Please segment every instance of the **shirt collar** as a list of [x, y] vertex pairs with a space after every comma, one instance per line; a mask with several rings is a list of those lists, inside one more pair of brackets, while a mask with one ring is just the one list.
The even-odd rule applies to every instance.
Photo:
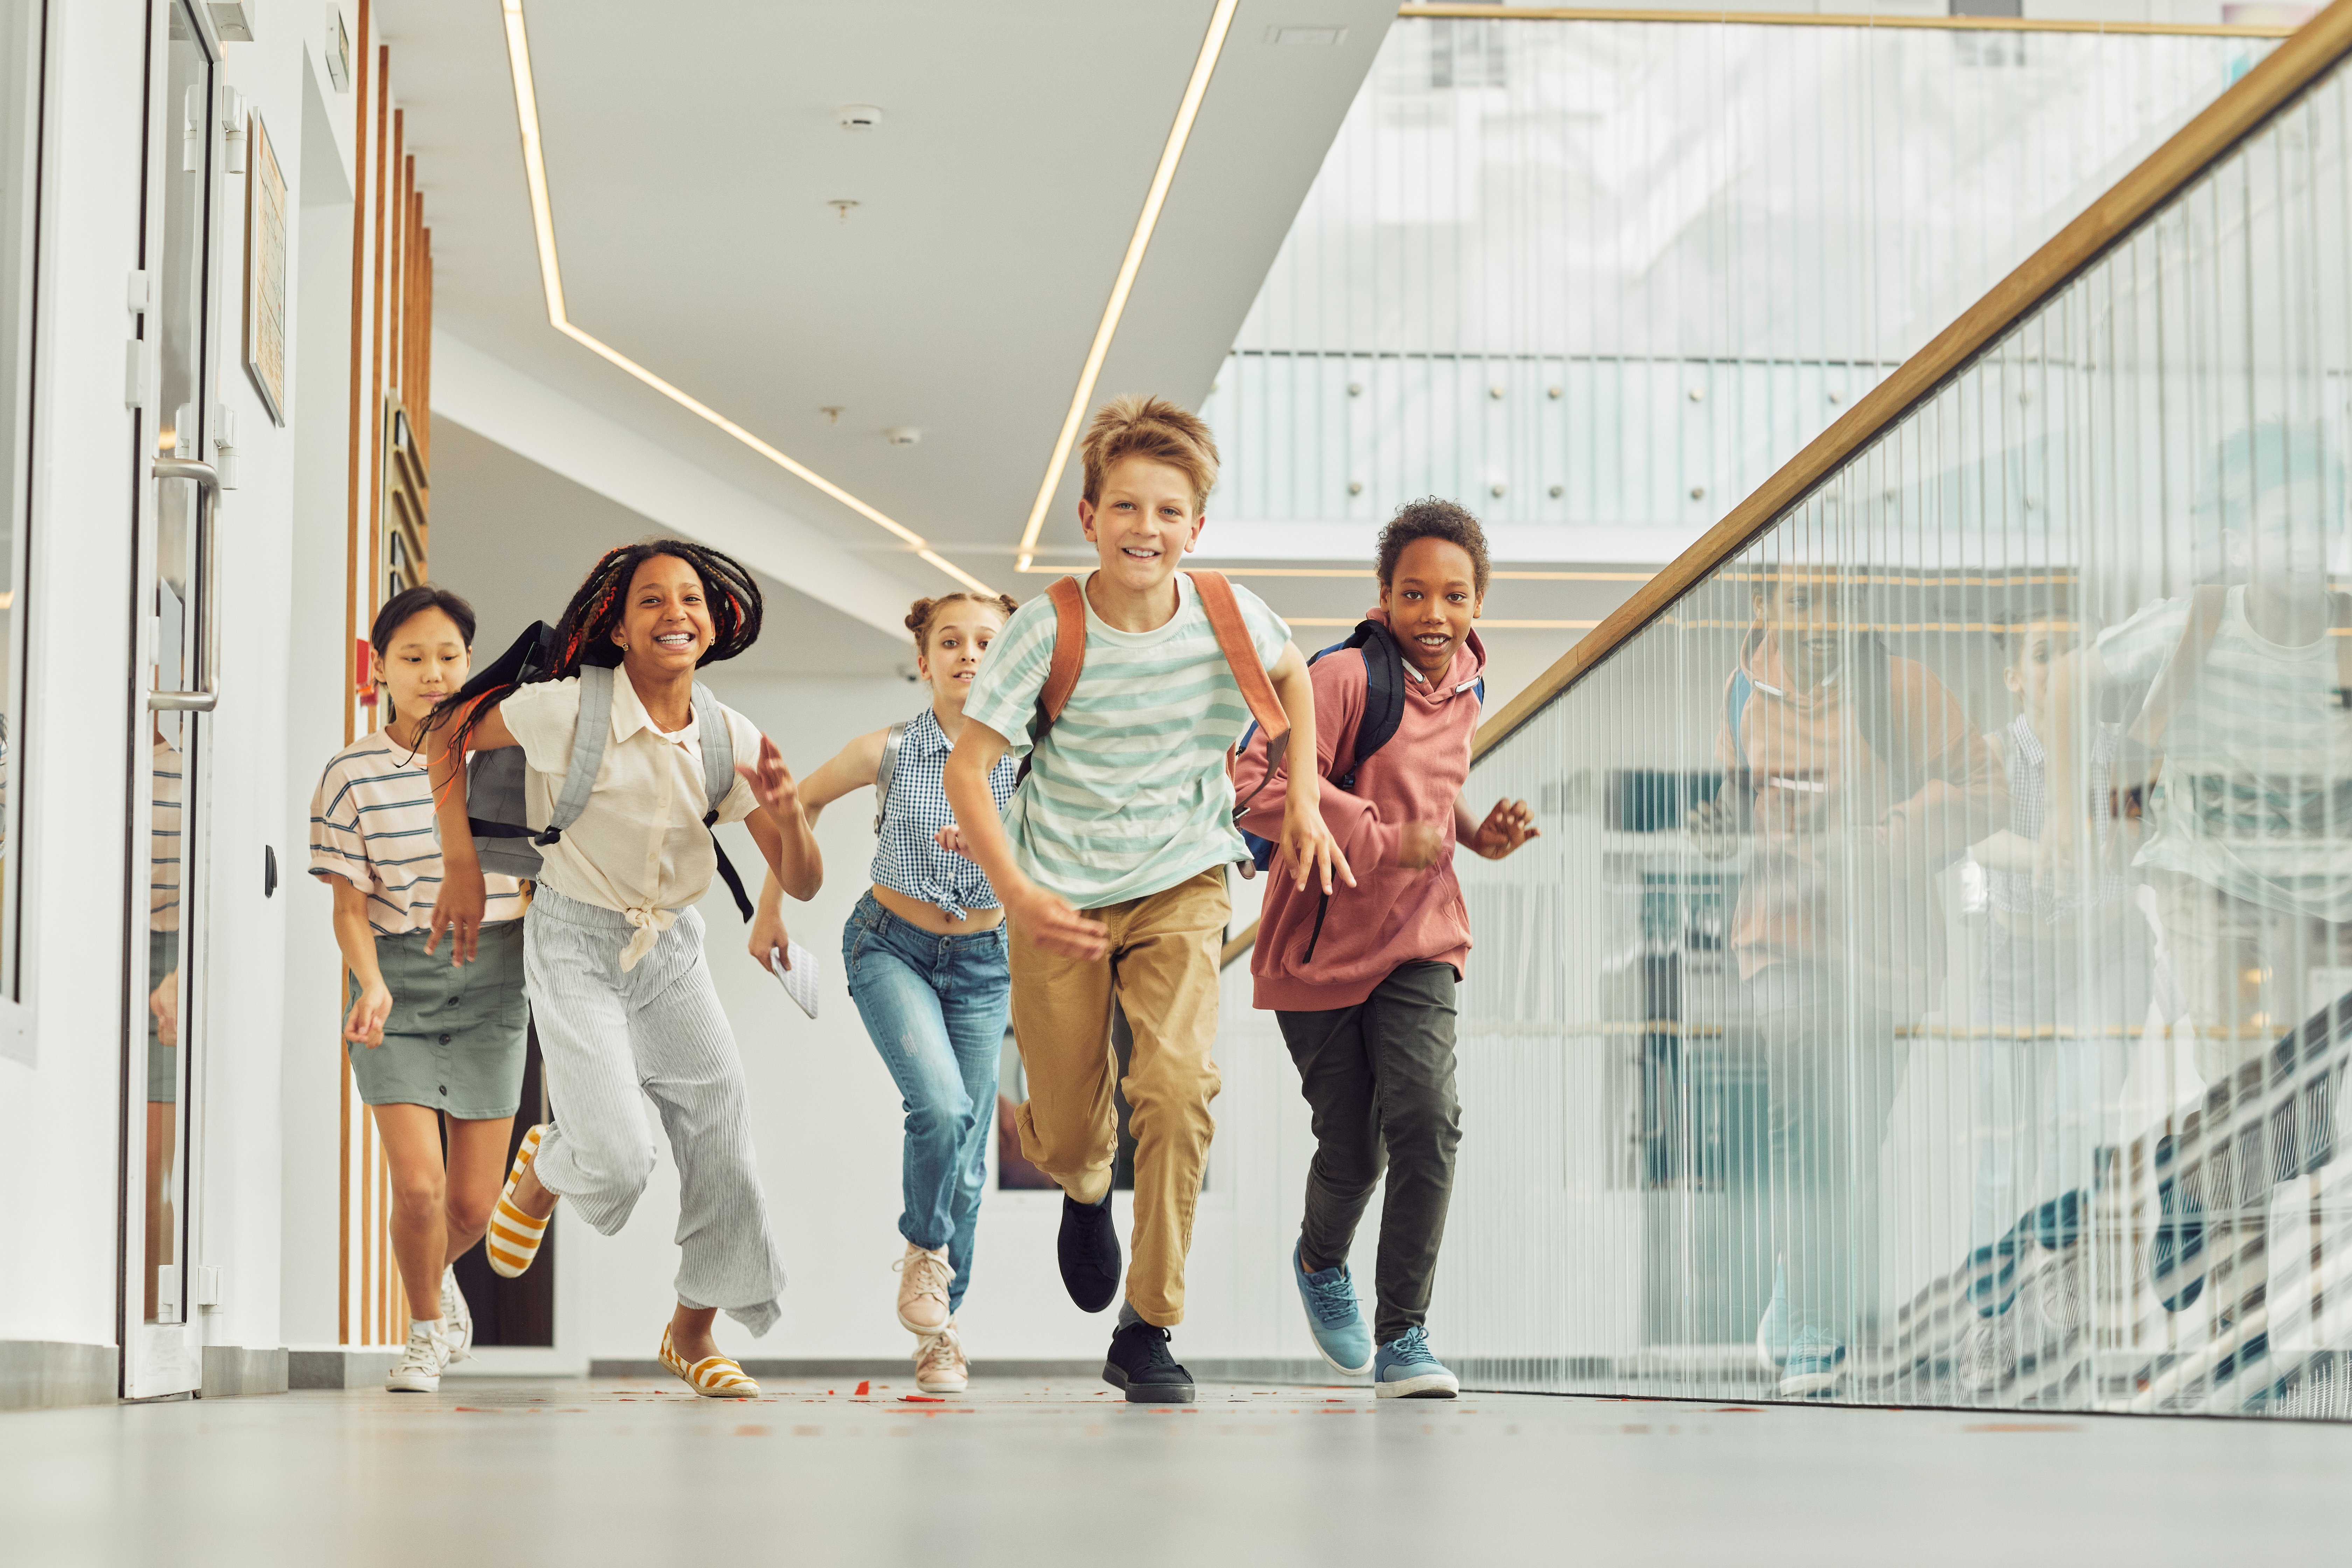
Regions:
[[625, 667], [615, 667], [613, 671], [613, 690], [611, 705], [611, 741], [615, 745], [625, 742], [640, 731], [650, 732], [657, 738], [691, 744], [697, 740], [697, 724], [691, 714], [684, 730], [667, 736], [654, 724], [637, 694]]
[[937, 719], [934, 710], [927, 704], [920, 710], [904, 735], [902, 744], [921, 755], [948, 752], [952, 748]]

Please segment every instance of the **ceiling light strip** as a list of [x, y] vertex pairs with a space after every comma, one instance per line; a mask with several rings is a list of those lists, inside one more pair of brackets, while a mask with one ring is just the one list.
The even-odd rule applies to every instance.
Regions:
[[1078, 382], [1023, 535], [1016, 570], [1028, 572], [1039, 535], [1091, 401], [1098, 377], [1231, 26], [1239, 0], [1217, 0], [1205, 37]]
[[919, 557], [977, 592], [992, 593], [988, 586], [931, 550], [924, 538], [569, 321], [562, 288], [527, 33], [520, 0], [501, 0], [515, 98], [544, 294], [551, 323], [559, 331], [797, 478], [898, 537]]

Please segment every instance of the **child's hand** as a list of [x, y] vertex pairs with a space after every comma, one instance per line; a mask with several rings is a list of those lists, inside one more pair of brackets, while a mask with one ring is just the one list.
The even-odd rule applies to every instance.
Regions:
[[751, 922], [748, 946], [751, 956], [764, 968], [768, 967], [772, 954], [781, 955], [785, 967], [790, 969], [788, 931], [779, 911], [762, 907]]
[[383, 1029], [394, 1000], [386, 987], [380, 982], [364, 986], [350, 1012], [344, 1032], [345, 1040], [376, 1048], [383, 1043]]
[[443, 879], [432, 911], [425, 952], [430, 956], [445, 932], [451, 938], [450, 954], [453, 966], [471, 962], [477, 954], [478, 933], [486, 906], [485, 882], [478, 860], [445, 853]]
[[1701, 854], [1711, 859], [1727, 858], [1738, 851], [1736, 825], [1728, 802], [1720, 797], [1694, 804], [1685, 814], [1685, 826]]
[[939, 830], [934, 837], [935, 842], [943, 851], [969, 859], [972, 858], [966, 849], [958, 827], [952, 824]]
[[775, 816], [787, 816], [797, 809], [797, 784], [772, 738], [762, 735], [757, 764], [736, 763], [736, 771], [747, 782], [760, 805]]
[[1344, 854], [1323, 820], [1318, 804], [1293, 795], [1286, 803], [1277, 854], [1293, 867], [1296, 889], [1304, 891], [1311, 879], [1318, 880], [1322, 892], [1328, 895], [1334, 889], [1334, 873], [1350, 888], [1357, 884]]
[[1534, 824], [1531, 811], [1525, 800], [1499, 800], [1481, 825], [1468, 847], [1483, 858], [1499, 860], [1515, 851], [1540, 833]]
[[157, 1026], [157, 1043], [163, 1047], [176, 1047], [178, 1005], [177, 972], [175, 968], [172, 973], [164, 976], [149, 994], [149, 1007]]
[[1108, 950], [1107, 928], [1099, 921], [1087, 918], [1062, 899], [1034, 886], [1003, 898], [1007, 917], [1024, 938], [1057, 955], [1091, 962], [1102, 958]]

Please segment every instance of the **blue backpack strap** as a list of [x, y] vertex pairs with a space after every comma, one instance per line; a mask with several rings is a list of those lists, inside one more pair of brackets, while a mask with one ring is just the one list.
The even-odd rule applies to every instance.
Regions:
[[579, 678], [580, 704], [572, 751], [564, 780], [551, 807], [547, 828], [533, 841], [543, 846], [560, 842], [562, 832], [577, 821], [586, 807], [610, 734], [610, 718], [614, 672], [612, 667], [583, 666]]
[[741, 917], [747, 923], [753, 919], [753, 908], [740, 876], [714, 833], [719, 808], [737, 780], [731, 732], [724, 708], [708, 687], [698, 681], [691, 689], [708, 809], [702, 822], [711, 830], [719, 873], [729, 889]]

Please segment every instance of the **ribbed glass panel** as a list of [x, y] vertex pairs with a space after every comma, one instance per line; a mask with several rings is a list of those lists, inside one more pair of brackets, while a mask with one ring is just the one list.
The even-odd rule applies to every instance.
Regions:
[[1251, 551], [1321, 558], [1423, 494], [1456, 498], [1476, 510], [1507, 558], [1663, 561], [1703, 530], [2273, 46], [2257, 38], [1709, 24], [1402, 18], [1392, 28], [1204, 405], [1227, 462], [1213, 510], [1223, 519], [1352, 526], [1258, 532]]
[[1463, 994], [1462, 1100], [1473, 1108], [1443, 1277], [1453, 1346], [1513, 1385], [2073, 1409], [2352, 1416], [2342, 1359], [2352, 1347], [2352, 1161], [2340, 1161], [2343, 1070], [2352, 1046], [2352, 601], [2343, 466], [2352, 419], [2352, 102], [2339, 70], [2227, 158], [1481, 763], [1469, 793], [1536, 801], [1547, 837], [1511, 861], [1463, 863], [1480, 949]]

